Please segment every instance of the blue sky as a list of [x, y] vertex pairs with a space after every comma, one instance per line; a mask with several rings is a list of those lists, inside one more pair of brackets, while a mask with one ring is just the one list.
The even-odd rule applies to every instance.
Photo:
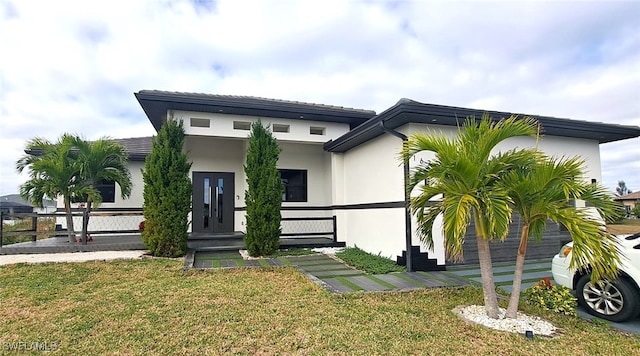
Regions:
[[[15, 193], [27, 177], [16, 173], [14, 167], [28, 139], [38, 135], [54, 140], [64, 132], [78, 133], [91, 140], [105, 135], [118, 138], [153, 135], [154, 131], [132, 93], [145, 89], [256, 96], [353, 107], [383, 111], [405, 96], [421, 102], [640, 126], [640, 1], [543, 1], [521, 2], [453, 1], [306, 1], [284, 0], [254, 1], [170, 1], [166, 0], [126, 1], [0, 1], [0, 147], [0, 195]], [[620, 179], [632, 190], [640, 190], [640, 138], [600, 146], [604, 185], [613, 190]]]

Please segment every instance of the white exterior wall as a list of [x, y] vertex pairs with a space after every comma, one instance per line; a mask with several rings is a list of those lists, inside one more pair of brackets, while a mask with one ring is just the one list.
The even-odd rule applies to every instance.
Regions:
[[[599, 142], [594, 140], [572, 138], [553, 136], [542, 136], [537, 144], [538, 148], [543, 152], [550, 156], [571, 158], [572, 157], [579, 157], [585, 161], [584, 169], [585, 173], [584, 180], [589, 183], [592, 179], [596, 179], [600, 184], [602, 181], [601, 166], [599, 146]], [[536, 147], [536, 141], [532, 138], [519, 137], [506, 140], [496, 148], [499, 150], [510, 149], [515, 147], [522, 148], [532, 148]]]
[[[332, 160], [332, 168], [334, 172], [332, 196], [336, 205], [399, 201], [404, 199], [403, 190], [403, 168], [397, 157], [402, 145], [401, 140], [389, 134], [384, 135], [342, 154], [334, 154]], [[400, 208], [391, 209], [346, 209], [337, 211], [339, 240], [346, 242], [348, 246], [356, 245], [368, 252], [394, 258], [405, 250], [404, 209]], [[593, 179], [601, 182], [601, 171], [598, 141], [551, 136], [543, 136], [538, 143], [534, 138], [515, 138], [505, 141], [496, 148], [495, 152], [516, 148], [530, 148], [537, 147], [548, 155], [572, 157], [579, 156], [585, 161], [586, 181]], [[419, 240], [416, 231], [416, 219], [412, 216], [411, 226], [413, 231], [412, 244], [421, 246], [422, 252], [429, 252], [429, 258], [436, 258], [441, 265], [446, 263], [440, 219], [436, 221], [434, 234], [434, 251], [427, 250]], [[429, 129], [451, 137], [457, 135], [457, 128], [449, 126], [416, 124], [408, 124], [396, 130], [407, 135]], [[426, 161], [434, 157], [432, 152], [423, 152], [413, 157], [409, 163], [411, 168], [419, 165], [421, 160]], [[383, 190], [378, 187], [388, 187]], [[417, 190], [411, 194], [417, 194]]]
[[[398, 158], [398, 153], [402, 146], [402, 141], [398, 138], [387, 134], [342, 154], [336, 154], [333, 160], [333, 167], [343, 172], [343, 179], [334, 176], [334, 205], [346, 205], [396, 202], [404, 200], [404, 182], [402, 162]], [[381, 255], [393, 259], [405, 249], [405, 239], [404, 208], [368, 208], [366, 209], [337, 209], [338, 223], [338, 240], [346, 242], [349, 247], [357, 246], [368, 252]]]
[[[278, 142], [282, 150], [277, 166], [280, 169], [286, 169], [307, 170], [307, 202], [282, 202], [282, 217], [328, 217], [332, 216], [332, 211], [327, 208], [331, 205], [331, 192], [332, 188], [331, 173], [331, 154], [324, 151], [322, 145], [318, 144], [310, 144], [286, 142]], [[286, 207], [302, 207], [300, 206], [320, 208], [317, 210], [287, 210]]]
[[[250, 130], [234, 129], [234, 122], [252, 123], [259, 120], [266, 126], [273, 127], [273, 124], [284, 125], [288, 125], [290, 132], [274, 132], [274, 137], [280, 141], [304, 142], [322, 144], [330, 140], [346, 134], [349, 130], [349, 124], [302, 120], [285, 119], [266, 117], [258, 117], [184, 111], [175, 111], [168, 115], [174, 119], [183, 121], [185, 132], [188, 135], [221, 137], [236, 138], [246, 138], [249, 134]], [[192, 118], [208, 121], [209, 127], [196, 127], [192, 126]], [[309, 132], [312, 127], [325, 129], [322, 135], [313, 135]]]

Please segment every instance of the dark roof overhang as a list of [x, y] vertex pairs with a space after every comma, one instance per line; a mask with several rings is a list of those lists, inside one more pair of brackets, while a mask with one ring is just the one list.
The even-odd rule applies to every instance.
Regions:
[[594, 140], [600, 143], [612, 142], [640, 136], [640, 127], [575, 120], [551, 117], [510, 113], [506, 112], [490, 111], [421, 103], [407, 99], [401, 99], [398, 103], [342, 136], [324, 144], [324, 150], [331, 152], [342, 153], [385, 133], [379, 122], [384, 122], [384, 126], [389, 129], [395, 129], [409, 123], [417, 123], [437, 125], [458, 126], [462, 124], [467, 117], [472, 116], [479, 118], [486, 112], [496, 121], [513, 115], [534, 117], [541, 123], [544, 135], [567, 137]]
[[268, 117], [341, 123], [349, 124], [353, 129], [376, 115], [375, 111], [357, 109], [326, 105], [244, 96], [214, 95], [210, 94], [171, 92], [151, 90], [143, 90], [134, 94], [153, 126], [158, 132], [169, 110], [177, 110], [263, 117]]
[[[127, 159], [131, 161], [145, 161], [147, 156], [150, 154], [152, 146], [152, 137], [138, 137], [136, 138], [112, 139], [114, 141], [124, 146], [127, 151], [128, 156]], [[25, 149], [24, 152], [29, 155], [38, 156], [43, 155], [44, 151], [41, 149]], [[77, 151], [77, 149], [73, 148], [72, 151]]]

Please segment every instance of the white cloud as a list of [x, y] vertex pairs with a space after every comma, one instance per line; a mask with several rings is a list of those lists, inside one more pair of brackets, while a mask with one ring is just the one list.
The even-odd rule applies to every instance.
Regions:
[[[0, 111], [1, 117], [0, 143], [5, 154], [0, 158], [0, 194], [14, 193], [23, 178], [14, 173], [13, 166], [27, 140], [37, 134], [55, 140], [62, 132], [77, 132], [94, 139], [101, 136], [130, 137], [154, 134], [152, 129], [132, 93], [147, 89], [259, 96], [371, 109], [382, 111], [404, 97], [430, 103], [535, 114], [640, 126], [640, 43], [639, 2], [552, 2], [334, 1], [315, 2], [288, 0], [258, 1], [144, 1], [108, 2], [65, 1], [46, 2], [26, 0], [0, 2]], [[632, 189], [640, 190], [638, 139], [601, 146], [604, 184], [612, 189], [620, 178]]]

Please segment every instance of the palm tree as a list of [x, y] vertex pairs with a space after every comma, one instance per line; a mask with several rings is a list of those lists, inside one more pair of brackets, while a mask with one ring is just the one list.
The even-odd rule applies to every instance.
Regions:
[[82, 241], [85, 245], [87, 241], [87, 232], [89, 217], [93, 203], [97, 208], [102, 201], [101, 193], [95, 188], [97, 184], [104, 181], [117, 183], [119, 185], [122, 199], [130, 196], [132, 183], [130, 173], [127, 167], [127, 159], [128, 155], [125, 147], [106, 137], [101, 138], [95, 141], [88, 141], [84, 140], [79, 137], [74, 137], [73, 144], [77, 154], [76, 160], [79, 168], [79, 188], [76, 193], [86, 201], [82, 230]]
[[73, 218], [71, 214], [71, 199], [78, 188], [78, 177], [79, 169], [75, 163], [73, 150], [74, 144], [74, 137], [68, 134], [63, 134], [55, 144], [45, 139], [37, 137], [28, 142], [25, 150], [26, 154], [17, 161], [16, 168], [20, 174], [28, 167], [30, 179], [19, 187], [22, 198], [37, 206], [42, 207], [43, 198], [55, 199], [59, 196], [63, 197], [69, 241], [75, 243], [75, 234], [73, 224]]
[[597, 210], [601, 216], [608, 219], [616, 217], [620, 209], [606, 192], [603, 187], [582, 181], [584, 162], [580, 158], [560, 159], [552, 159], [538, 153], [539, 160], [530, 166], [523, 166], [504, 174], [499, 184], [509, 191], [514, 210], [520, 214], [522, 220], [521, 237], [517, 254], [513, 285], [506, 317], [516, 319], [521, 288], [521, 283], [528, 238], [541, 239], [549, 219], [566, 227], [574, 241], [572, 267], [590, 265], [595, 280], [605, 276], [612, 277], [617, 273], [618, 257], [615, 239], [607, 232], [603, 221], [592, 217], [583, 209], [568, 205], [573, 200], [584, 200]]
[[533, 159], [530, 151], [514, 150], [492, 155], [493, 151], [499, 143], [509, 138], [521, 136], [537, 137], [538, 131], [538, 122], [530, 118], [519, 119], [515, 116], [495, 122], [488, 114], [484, 114], [478, 123], [473, 116], [467, 119], [455, 138], [449, 139], [440, 133], [413, 134], [400, 154], [405, 161], [422, 151], [432, 151], [436, 156], [428, 162], [413, 169], [408, 187], [411, 191], [419, 185], [420, 194], [412, 198], [410, 203], [412, 212], [417, 216], [419, 238], [430, 248], [434, 248], [432, 234], [434, 222], [439, 215], [443, 215], [444, 248], [449, 259], [461, 260], [465, 234], [472, 217], [474, 222], [482, 280], [485, 308], [489, 317], [498, 318], [497, 298], [494, 285], [489, 243], [489, 239], [504, 239], [507, 235], [512, 212], [508, 192], [497, 185], [503, 174], [517, 167], [530, 164]]

